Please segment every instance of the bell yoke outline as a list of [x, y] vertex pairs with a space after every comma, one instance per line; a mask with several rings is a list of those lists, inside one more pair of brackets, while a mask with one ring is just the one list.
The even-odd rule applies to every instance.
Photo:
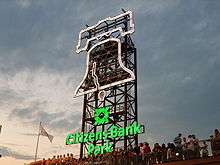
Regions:
[[[134, 33], [135, 29], [135, 23], [134, 25], [133, 15], [131, 11], [127, 11], [127, 12], [121, 14], [114, 17], [109, 17], [105, 19], [98, 21], [98, 23], [85, 29], [82, 29], [79, 34], [78, 41], [78, 43], [76, 47], [76, 53], [80, 53], [82, 51], [86, 51], [88, 47], [89, 43], [90, 42], [94, 40], [98, 40], [102, 38], [104, 36], [109, 36], [113, 33], [119, 31], [121, 35], [121, 36], [125, 36], [125, 35]], [[124, 17], [126, 16], [130, 17], [129, 26], [130, 30], [126, 31], [123, 30], [122, 27], [118, 27], [106, 32], [95, 36], [88, 39], [87, 39], [86, 43], [84, 47], [80, 48], [81, 46], [82, 37], [83, 33], [87, 32], [93, 29], [94, 29], [103, 23], [105, 23], [107, 21], [113, 21], [120, 18]]]
[[[97, 40], [101, 39], [104, 36], [110, 36], [111, 38], [106, 39], [97, 43], [90, 48], [87, 53], [86, 71], [83, 79], [77, 87], [74, 94], [76, 96], [78, 96], [86, 94], [100, 90], [102, 90], [109, 87], [124, 83], [131, 81], [135, 79], [135, 76], [133, 72], [124, 65], [122, 61], [121, 48], [121, 43], [120, 39], [116, 38], [112, 38], [110, 35], [118, 31], [121, 33], [121, 36], [124, 36], [128, 34], [132, 34], [134, 31], [134, 25], [132, 17], [132, 13], [133, 12], [129, 11], [114, 17], [109, 17], [105, 19], [100, 21], [95, 25], [87, 28], [80, 31], [79, 36], [79, 40], [78, 44], [76, 48], [76, 52], [79, 53], [82, 51], [87, 50], [88, 45], [90, 41]], [[110, 83], [106, 85], [100, 86], [99, 82], [98, 77], [96, 74], [96, 62], [92, 62], [92, 76], [95, 86], [94, 88], [84, 91], [80, 91], [80, 89], [85, 81], [87, 77], [89, 72], [90, 56], [91, 51], [97, 47], [97, 46], [105, 43], [110, 41], [113, 41], [118, 43], [118, 57], [117, 57], [120, 67], [125, 71], [130, 74], [130, 77], [125, 79]], [[130, 18], [130, 29], [129, 31], [125, 31], [120, 27], [118, 27], [107, 32], [98, 35], [87, 40], [85, 47], [81, 48], [80, 49], [81, 37], [83, 33], [93, 29], [100, 25], [102, 23], [106, 21], [111, 21], [125, 16], [129, 16]]]

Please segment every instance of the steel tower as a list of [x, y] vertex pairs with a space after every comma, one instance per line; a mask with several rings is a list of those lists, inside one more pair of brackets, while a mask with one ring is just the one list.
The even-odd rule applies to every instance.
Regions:
[[[83, 80], [76, 90], [75, 96], [84, 95], [83, 112], [81, 132], [94, 132], [108, 130], [112, 125], [116, 125], [119, 127], [124, 127], [138, 120], [137, 93], [137, 65], [136, 54], [137, 54], [135, 46], [131, 38], [131, 35], [134, 31], [134, 22], [132, 12], [128, 11], [125, 11], [121, 14], [114, 17], [110, 17], [100, 21], [93, 26], [87, 26], [87, 28], [81, 31], [79, 35], [79, 40], [76, 53], [83, 51], [87, 51], [87, 69]], [[133, 136], [128, 136], [112, 139], [107, 139], [113, 144], [113, 148], [122, 147], [126, 150], [130, 146], [138, 145], [138, 135]], [[109, 107], [109, 122], [101, 125], [94, 124], [94, 118], [95, 110], [101, 107]], [[86, 155], [89, 143], [81, 143], [80, 150], [80, 157], [82, 158]], [[100, 140], [93, 143], [95, 145], [105, 144], [103, 140]]]

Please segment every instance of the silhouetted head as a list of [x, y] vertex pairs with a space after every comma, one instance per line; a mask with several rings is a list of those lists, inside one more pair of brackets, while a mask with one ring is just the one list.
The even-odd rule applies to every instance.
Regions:
[[215, 132], [215, 136], [218, 136], [220, 133], [218, 129], [214, 129], [216, 130], [213, 132]]
[[145, 145], [148, 146], [149, 146], [149, 143], [145, 142]]

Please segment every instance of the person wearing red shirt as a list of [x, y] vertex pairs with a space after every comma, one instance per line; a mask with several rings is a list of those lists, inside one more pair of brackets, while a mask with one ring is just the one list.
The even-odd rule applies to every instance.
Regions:
[[151, 153], [151, 149], [149, 145], [149, 143], [145, 142], [143, 147], [144, 155], [144, 161], [146, 164], [150, 164], [150, 158], [151, 154], [150, 156]]

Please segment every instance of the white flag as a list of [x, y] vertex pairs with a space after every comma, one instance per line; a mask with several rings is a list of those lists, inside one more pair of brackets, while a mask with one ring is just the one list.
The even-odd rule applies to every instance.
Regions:
[[48, 134], [44, 128], [42, 126], [40, 122], [40, 134], [39, 132], [40, 135], [48, 137], [48, 138], [52, 144], [53, 136], [49, 134]]

